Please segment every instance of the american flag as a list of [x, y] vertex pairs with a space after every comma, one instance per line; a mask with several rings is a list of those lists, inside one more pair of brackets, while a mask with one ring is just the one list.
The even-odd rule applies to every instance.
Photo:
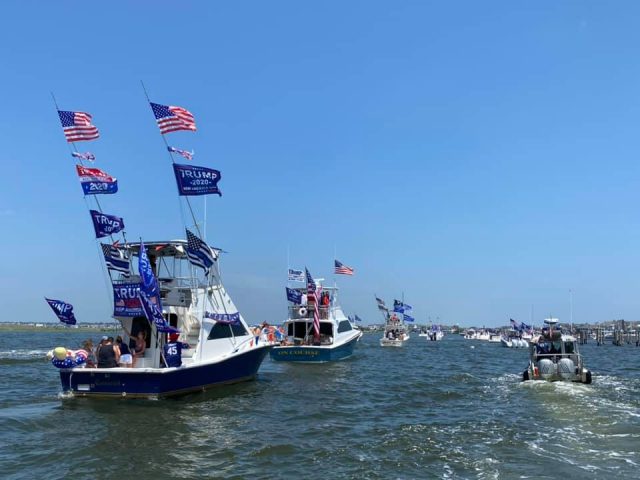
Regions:
[[124, 255], [123, 251], [118, 246], [118, 241], [112, 245], [101, 243], [101, 245], [106, 265], [109, 270], [117, 271], [123, 274], [124, 277], [129, 277], [130, 268], [129, 261]]
[[71, 155], [76, 158], [83, 160], [91, 161], [91, 162], [95, 161], [95, 155], [90, 152], [81, 153], [79, 152], [72, 152]]
[[306, 275], [307, 281], [307, 292], [309, 295], [313, 295], [314, 313], [313, 325], [314, 329], [314, 337], [318, 338], [320, 334], [320, 320], [318, 302], [319, 304], [318, 290], [314, 281], [309, 271], [305, 268]]
[[194, 151], [191, 151], [191, 152], [177, 148], [169, 146], [167, 147], [169, 152], [176, 153], [188, 160], [192, 160], [194, 155]]
[[187, 246], [186, 251], [189, 262], [195, 266], [202, 267], [205, 271], [205, 276], [208, 276], [210, 267], [212, 266], [215, 260], [214, 254], [211, 248], [197, 236], [187, 229], [186, 228], [187, 240]]
[[335, 274], [353, 275], [354, 273], [354, 269], [343, 264], [339, 261], [335, 259]]
[[196, 128], [194, 116], [187, 110], [181, 107], [160, 105], [161, 104], [150, 103], [152, 109], [161, 133], [164, 134], [181, 130], [196, 131]]
[[99, 138], [98, 128], [91, 124], [92, 116], [89, 114], [84, 112], [58, 111], [59, 116], [67, 142], [85, 141], [92, 140]]

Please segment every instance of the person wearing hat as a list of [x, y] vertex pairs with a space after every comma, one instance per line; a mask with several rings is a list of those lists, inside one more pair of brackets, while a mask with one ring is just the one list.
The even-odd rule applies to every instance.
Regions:
[[171, 333], [169, 336], [169, 340], [163, 347], [165, 363], [167, 367], [180, 367], [182, 364], [181, 356], [182, 352], [182, 349], [186, 349], [190, 348], [189, 344], [178, 341], [179, 337], [179, 333]]

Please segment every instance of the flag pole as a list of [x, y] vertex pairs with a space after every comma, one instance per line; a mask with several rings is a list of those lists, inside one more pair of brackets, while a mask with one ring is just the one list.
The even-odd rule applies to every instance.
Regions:
[[[199, 225], [195, 217], [195, 215], [190, 202], [188, 198], [185, 198], [185, 200], [189, 210], [193, 224], [199, 235], [202, 239], [202, 233]], [[160, 132], [165, 148], [171, 160], [172, 164], [175, 164], [175, 160], [173, 156], [173, 153], [169, 150], [169, 146], [165, 136], [162, 132]], [[149, 96], [145, 86], [141, 79], [141, 84], [146, 98], [149, 106], [151, 103]], [[186, 227], [187, 222], [185, 220], [184, 215], [182, 211], [182, 205], [179, 197], [180, 209], [183, 223]], [[155, 114], [154, 117], [155, 120]]]

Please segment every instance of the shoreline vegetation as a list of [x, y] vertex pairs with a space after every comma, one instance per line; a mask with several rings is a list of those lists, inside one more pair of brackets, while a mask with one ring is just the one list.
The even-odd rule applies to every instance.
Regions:
[[49, 323], [17, 322], [0, 322], [0, 331], [13, 331], [17, 332], [24, 331], [40, 331], [63, 332], [61, 331], [78, 332], [99, 333], [106, 332], [115, 332], [121, 329], [119, 324], [115, 322], [105, 323], [87, 323], [70, 326], [62, 324]]

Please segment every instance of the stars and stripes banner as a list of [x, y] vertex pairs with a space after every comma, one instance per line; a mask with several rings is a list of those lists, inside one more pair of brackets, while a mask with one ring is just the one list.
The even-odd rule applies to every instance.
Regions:
[[73, 152], [71, 153], [72, 157], [92, 162], [95, 161], [96, 158], [94, 154], [90, 152], [81, 153], [79, 152]]
[[90, 210], [96, 236], [96, 238], [100, 238], [114, 234], [119, 232], [125, 228], [123, 219], [119, 217], [102, 213], [94, 210]]
[[106, 265], [109, 270], [120, 272], [127, 278], [130, 274], [130, 268], [129, 259], [125, 257], [124, 252], [115, 245], [101, 243], [101, 246]]
[[176, 153], [188, 160], [192, 160], [194, 155], [194, 151], [192, 150], [191, 152], [177, 148], [169, 146], [167, 148], [169, 152]]
[[149, 102], [161, 133], [164, 134], [181, 130], [196, 131], [196, 128], [194, 116], [187, 110], [181, 107], [173, 106], [167, 106]]
[[306, 277], [307, 281], [307, 293], [313, 296], [314, 302], [313, 300], [314, 313], [313, 317], [314, 337], [318, 338], [320, 334], [320, 325], [318, 299], [318, 289], [309, 271], [305, 268]]
[[231, 314], [224, 313], [226, 314], [211, 313], [205, 311], [204, 318], [210, 319], [222, 324], [235, 325], [239, 325], [241, 324], [239, 311], [235, 313]]
[[67, 142], [88, 141], [99, 138], [99, 133], [98, 128], [91, 124], [92, 116], [89, 114], [84, 112], [62, 111], [57, 110]]
[[76, 325], [76, 319], [73, 313], [73, 306], [70, 304], [60, 300], [51, 299], [45, 298], [45, 299], [58, 318], [61, 322], [70, 325]]
[[211, 248], [197, 236], [187, 229], [186, 228], [187, 242], [187, 246], [186, 251], [189, 262], [195, 266], [203, 268], [205, 272], [205, 276], [208, 276], [210, 268], [213, 264], [215, 260], [215, 255]]
[[335, 271], [334, 269], [335, 274], [353, 275], [354, 273], [354, 269], [343, 264], [339, 261], [338, 260], [334, 260], [335, 264]]
[[288, 269], [288, 281], [304, 282], [305, 280], [305, 276], [303, 270]]
[[174, 162], [173, 167], [180, 196], [189, 196], [213, 194], [222, 195], [217, 185], [221, 177], [220, 171], [204, 167], [197, 166], [176, 164]]
[[117, 179], [112, 177], [102, 170], [95, 168], [88, 168], [81, 165], [76, 165], [76, 169], [80, 180], [83, 191], [85, 195], [107, 194], [115, 194], [118, 190]]
[[287, 300], [295, 304], [301, 304], [302, 300], [302, 292], [299, 290], [286, 287]]

